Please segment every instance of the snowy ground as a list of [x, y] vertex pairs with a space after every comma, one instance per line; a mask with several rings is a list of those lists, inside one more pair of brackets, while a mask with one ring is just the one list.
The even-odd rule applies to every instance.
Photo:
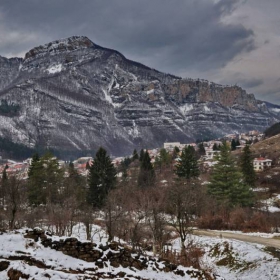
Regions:
[[[4, 261], [8, 261], [9, 265], [7, 268], [0, 272], [0, 280], [10, 279], [7, 275], [8, 271], [12, 269], [18, 270], [29, 277], [23, 279], [47, 280], [52, 279], [52, 280], [65, 279], [75, 280], [82, 279], [125, 279], [129, 280], [144, 279], [150, 279], [175, 280], [179, 279], [194, 280], [199, 278], [192, 278], [186, 274], [184, 277], [175, 274], [171, 272], [168, 273], [157, 271], [153, 261], [149, 262], [148, 268], [145, 270], [138, 270], [134, 268], [125, 268], [121, 267], [115, 268], [108, 261], [102, 269], [97, 267], [94, 262], [86, 262], [66, 255], [61, 252], [49, 248], [45, 248], [40, 242], [35, 242], [31, 239], [27, 239], [23, 237], [25, 230], [20, 230], [22, 231], [0, 234], [0, 270]], [[198, 271], [194, 269], [178, 266], [178, 268], [184, 271]], [[124, 278], [117, 275], [120, 272], [125, 272], [126, 274]], [[164, 267], [163, 262], [158, 262], [159, 267]], [[61, 237], [54, 237], [51, 238], [55, 240], [61, 239]], [[223, 278], [217, 278], [221, 280]]]
[[261, 201], [261, 202], [263, 206], [259, 209], [261, 210], [271, 212], [271, 213], [280, 212], [280, 208], [276, 206], [277, 201], [279, 204], [280, 200], [280, 196], [279, 194], [277, 195], [275, 194], [274, 196], [268, 199], [264, 200]]
[[[103, 276], [98, 276], [98, 279], [108, 279], [108, 273], [115, 275], [120, 272], [126, 272], [126, 279], [138, 279], [135, 277], [141, 277], [141, 279], [160, 279], [164, 280], [175, 279], [195, 279], [188, 276], [182, 277], [173, 273], [166, 273], [153, 270], [154, 266], [152, 264], [145, 270], [140, 271], [135, 269], [119, 267], [115, 268], [108, 263], [106, 267], [102, 269], [98, 268], [94, 263], [86, 262], [66, 255], [52, 249], [43, 247], [40, 243], [23, 237], [24, 229], [15, 233], [4, 233], [0, 235], [0, 262], [7, 260], [10, 262], [9, 267], [0, 273], [0, 280], [9, 279], [7, 273], [11, 268], [16, 269], [31, 277], [27, 279], [55, 279], [68, 279], [72, 280], [83, 279], [92, 279], [96, 273], [102, 273]], [[216, 237], [190, 236], [188, 242], [192, 242], [203, 249], [205, 253], [201, 261], [202, 268], [212, 271], [219, 279], [234, 280], [238, 279], [245, 280], [272, 280], [280, 279], [280, 261], [270, 253], [266, 251], [265, 246], [234, 240]], [[106, 242], [106, 232], [96, 225], [92, 228], [92, 241], [98, 244]], [[81, 241], [86, 240], [85, 229], [81, 223], [74, 227], [73, 236], [78, 237]], [[30, 264], [19, 257], [30, 257], [35, 260], [43, 263], [42, 267]], [[180, 250], [180, 243], [179, 239], [174, 239], [172, 243], [173, 250]], [[275, 237], [275, 234], [253, 233], [249, 235], [259, 236], [269, 238]], [[54, 241], [62, 238], [53, 236]], [[117, 277], [112, 279], [124, 279], [116, 276]], [[241, 232], [234, 232], [241, 234]]]
[[[235, 280], [239, 279], [246, 280], [273, 280], [280, 279], [280, 263], [279, 259], [273, 257], [272, 254], [267, 253], [265, 246], [239, 241], [220, 238], [205, 237], [199, 236], [191, 236], [189, 240], [193, 242], [205, 250], [205, 254], [201, 262], [204, 267], [212, 270], [216, 274], [227, 280]], [[180, 248], [179, 238], [173, 241], [173, 248], [179, 250]]]
[[241, 231], [235, 231], [221, 230], [223, 231], [219, 230], [220, 231], [210, 230], [213, 232], [220, 232], [218, 233], [223, 232], [234, 233], [239, 234], [251, 236], [255, 236], [265, 238], [271, 238], [280, 237], [280, 233], [270, 233], [254, 232], [249, 232], [245, 233]]

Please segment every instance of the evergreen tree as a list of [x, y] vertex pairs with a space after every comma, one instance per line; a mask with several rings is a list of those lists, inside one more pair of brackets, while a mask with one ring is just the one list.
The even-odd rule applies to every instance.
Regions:
[[205, 149], [203, 143], [199, 143], [198, 146], [199, 155], [201, 156], [205, 155]]
[[161, 170], [162, 168], [167, 166], [171, 164], [172, 162], [172, 157], [167, 151], [165, 148], [161, 148], [163, 149], [160, 149], [159, 156], [156, 157], [155, 162], [155, 166], [159, 167], [161, 172]]
[[106, 150], [104, 148], [100, 147], [95, 156], [92, 166], [90, 167], [88, 179], [89, 191], [88, 197], [88, 201], [93, 207], [97, 208], [101, 208], [104, 204], [107, 197], [109, 191], [115, 187], [116, 181], [116, 170], [110, 158], [107, 154]]
[[33, 174], [36, 163], [40, 160], [38, 153], [35, 153], [32, 157], [31, 163], [28, 171], [28, 178], [32, 176]]
[[232, 151], [236, 150], [236, 144], [235, 139], [232, 139], [231, 144], [231, 149]]
[[198, 177], [200, 172], [199, 173], [199, 169], [195, 150], [192, 146], [185, 146], [179, 159], [179, 162], [177, 163], [175, 172], [179, 177], [183, 177], [187, 179], [194, 178]]
[[172, 161], [172, 159], [170, 155], [165, 148], [161, 148], [163, 149], [160, 149], [160, 159], [163, 165], [167, 165], [171, 163]]
[[7, 190], [8, 178], [6, 170], [10, 167], [6, 164], [4, 168], [2, 173], [1, 188], [0, 197], [2, 200], [2, 205], [5, 206], [6, 194]]
[[219, 149], [218, 145], [215, 143], [214, 142], [213, 148], [212, 146], [213, 151], [218, 151]]
[[243, 152], [241, 155], [240, 162], [241, 170], [243, 174], [244, 180], [245, 183], [251, 187], [254, 188], [256, 183], [256, 175], [253, 164], [253, 159], [249, 145], [246, 145], [243, 150]]
[[2, 182], [6, 181], [8, 178], [7, 173], [7, 169], [10, 167], [6, 164], [3, 170], [2, 175]]
[[144, 157], [145, 153], [143, 149], [141, 149], [140, 152], [139, 161], [142, 161]]
[[252, 202], [252, 193], [249, 186], [245, 184], [242, 177], [242, 173], [238, 171], [231, 154], [230, 148], [225, 141], [221, 147], [220, 153], [215, 157], [218, 162], [214, 167], [212, 171], [210, 182], [208, 186], [208, 193], [216, 198], [221, 202], [226, 203], [230, 206], [249, 206]]
[[47, 202], [51, 203], [55, 203], [58, 198], [58, 194], [62, 188], [63, 172], [59, 167], [58, 160], [49, 152], [37, 160], [32, 161], [33, 164], [29, 170], [28, 185], [28, 193], [29, 203], [34, 206], [42, 204], [46, 204]]
[[46, 202], [46, 195], [44, 187], [44, 179], [45, 179], [43, 175], [44, 171], [44, 167], [42, 162], [36, 153], [33, 157], [28, 173], [28, 179], [27, 188], [29, 204], [33, 206], [37, 206], [41, 204], [45, 204]]
[[153, 166], [151, 162], [151, 159], [149, 155], [148, 151], [146, 151], [143, 156], [143, 160], [141, 161], [140, 170], [138, 178], [138, 185], [141, 187], [145, 187], [153, 185], [155, 178], [155, 174]]
[[73, 163], [71, 162], [70, 161], [68, 168], [68, 177], [64, 178], [63, 184], [64, 186], [63, 190], [61, 193], [62, 200], [73, 198], [75, 199], [75, 200], [78, 204], [80, 207], [85, 201], [85, 190], [84, 185], [85, 187], [85, 181], [83, 177], [79, 174], [75, 168]]
[[139, 159], [139, 157], [138, 153], [136, 149], [134, 149], [132, 159], [134, 160], [132, 161]]
[[180, 152], [180, 150], [176, 145], [173, 150], [172, 157], [173, 159], [177, 158]]

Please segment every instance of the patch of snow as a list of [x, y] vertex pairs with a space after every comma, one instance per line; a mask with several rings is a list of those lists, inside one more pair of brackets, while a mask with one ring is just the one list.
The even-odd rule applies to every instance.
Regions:
[[[218, 232], [233, 233], [245, 235], [252, 236], [260, 237], [265, 238], [272, 238], [280, 236], [280, 233], [270, 233], [254, 232], [250, 232], [234, 231], [227, 230], [224, 230], [220, 231], [216, 231]], [[209, 230], [209, 231], [213, 232], [217, 232], [214, 230]]]
[[269, 188], [253, 188], [252, 191], [257, 192], [265, 192], [269, 191]]
[[102, 90], [105, 96], [105, 99], [106, 101], [114, 106], [114, 104], [111, 97], [108, 92], [107, 90], [103, 89]]
[[59, 65], [53, 65], [46, 70], [49, 74], [51, 74], [58, 73], [62, 71], [62, 64], [57, 64]]
[[269, 110], [277, 113], [279, 113], [280, 112], [280, 108], [272, 108]]
[[180, 106], [179, 105], [179, 109], [183, 114], [194, 109], [193, 105], [191, 104], [185, 104]]
[[204, 105], [204, 107], [203, 107], [205, 112], [211, 112], [211, 110], [208, 106]]
[[153, 89], [146, 91], [146, 93], [147, 95], [152, 94], [153, 94], [155, 90]]
[[[202, 267], [210, 268], [215, 274], [220, 276], [227, 280], [234, 280], [238, 279], [247, 280], [266, 280], [279, 279], [280, 269], [280, 261], [268, 253], [264, 252], [265, 246], [246, 242], [215, 237], [190, 236], [188, 242], [192, 242], [203, 249], [205, 253], [201, 261], [201, 265]], [[236, 262], [236, 266], [232, 266], [225, 261], [223, 266], [216, 263], [226, 257], [226, 255], [222, 255], [214, 249], [218, 246], [220, 252], [225, 248], [226, 242], [229, 246], [230, 256], [234, 258], [234, 262]], [[179, 238], [172, 241], [173, 249], [180, 251], [180, 240]]]
[[275, 195], [277, 196], [274, 196], [265, 200], [259, 201], [263, 204], [262, 205], [259, 209], [263, 211], [267, 211], [272, 213], [279, 212], [280, 212], [280, 208], [279, 208], [275, 206], [275, 202], [279, 200], [280, 199], [280, 195]]

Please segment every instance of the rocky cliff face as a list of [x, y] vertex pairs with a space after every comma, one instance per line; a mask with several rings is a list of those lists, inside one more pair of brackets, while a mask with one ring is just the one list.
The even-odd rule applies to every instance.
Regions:
[[20, 58], [14, 58], [8, 59], [0, 56], [0, 90], [2, 90], [6, 87], [10, 85], [10, 84], [17, 76], [19, 72], [19, 67], [22, 61], [22, 59]]
[[[4, 114], [0, 104], [0, 136], [31, 147], [47, 147], [73, 151], [95, 149], [102, 145], [114, 155], [129, 154], [135, 148], [160, 146], [166, 141], [177, 141], [186, 142], [205, 137], [216, 137], [231, 132], [255, 129], [262, 130], [272, 123], [280, 119], [277, 108], [256, 100], [253, 95], [249, 95], [239, 87], [222, 86], [202, 80], [183, 79], [163, 73], [127, 59], [117, 51], [100, 47], [85, 37], [74, 36], [70, 38], [56, 41], [30, 50], [23, 60], [18, 58], [10, 59], [0, 58], [0, 101], [8, 104]], [[16, 106], [17, 110], [11, 110]]]

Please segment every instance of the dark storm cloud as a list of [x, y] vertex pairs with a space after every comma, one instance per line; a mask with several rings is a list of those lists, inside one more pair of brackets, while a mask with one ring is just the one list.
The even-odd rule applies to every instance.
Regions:
[[232, 13], [240, 1], [236, 0], [222, 0], [215, 3], [210, 0], [144, 0], [140, 1], [132, 0], [111, 1], [83, 0], [50, 0], [46, 1], [30, 0], [23, 1], [1, 1], [0, 8], [0, 34], [3, 39], [0, 44], [0, 55], [13, 54], [24, 52], [35, 46], [49, 41], [74, 35], [86, 35], [94, 42], [106, 47], [117, 49], [129, 58], [136, 60], [160, 70], [177, 74], [185, 73], [190, 69], [201, 71], [223, 67], [237, 55], [242, 52], [249, 52], [255, 48], [253, 31], [246, 28], [240, 24], [226, 24], [222, 22], [223, 17]]

